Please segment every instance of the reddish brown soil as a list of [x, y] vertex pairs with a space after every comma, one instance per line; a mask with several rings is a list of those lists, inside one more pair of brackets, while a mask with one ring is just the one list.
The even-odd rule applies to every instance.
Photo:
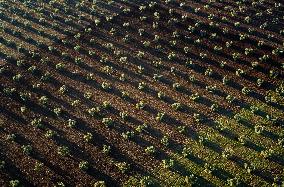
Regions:
[[[1, 88], [0, 97], [1, 101], [0, 108], [0, 158], [6, 162], [6, 166], [0, 173], [0, 185], [5, 186], [10, 180], [19, 179], [24, 186], [52, 186], [60, 181], [69, 186], [85, 186], [101, 179], [109, 186], [120, 186], [128, 180], [130, 176], [141, 176], [150, 175], [154, 177], [157, 168], [165, 158], [169, 158], [172, 153], [181, 153], [182, 147], [189, 139], [197, 141], [201, 131], [217, 131], [214, 121], [222, 117], [231, 118], [242, 109], [247, 109], [254, 103], [265, 103], [265, 97], [268, 91], [273, 90], [283, 82], [283, 70], [280, 66], [283, 61], [283, 54], [279, 56], [271, 55], [270, 63], [260, 62], [258, 68], [252, 68], [251, 63], [265, 54], [271, 53], [271, 49], [281, 46], [284, 37], [276, 33], [273, 41], [261, 38], [274, 31], [265, 31], [248, 24], [241, 24], [239, 31], [233, 22], [243, 20], [247, 14], [243, 13], [238, 17], [231, 18], [226, 22], [219, 19], [227, 14], [220, 10], [225, 4], [236, 6], [232, 1], [216, 3], [207, 11], [203, 10], [204, 2], [196, 3], [189, 1], [183, 9], [173, 4], [168, 5], [160, 4], [154, 10], [148, 9], [142, 13], [138, 11], [139, 6], [133, 3], [119, 2], [126, 7], [130, 7], [132, 11], [128, 13], [122, 13], [109, 22], [102, 18], [102, 24], [96, 26], [91, 18], [79, 26], [93, 28], [90, 33], [82, 31], [79, 39], [74, 38], [74, 35], [65, 37], [67, 44], [60, 42], [52, 44], [56, 51], [35, 47], [39, 57], [22, 57], [26, 65], [19, 67], [13, 59], [4, 65], [6, 71], [0, 75]], [[150, 124], [148, 130], [140, 134], [136, 133], [133, 139], [127, 140], [123, 139], [121, 134], [135, 129], [144, 123]], [[110, 101], [112, 108], [103, 109], [98, 116], [91, 117], [86, 110], [102, 105], [104, 101]], [[130, 170], [123, 174], [115, 165], [114, 162], [126, 162], [130, 164]], [[210, 28], [207, 16], [213, 12], [218, 18], [212, 20], [220, 23], [219, 28]], [[247, 33], [247, 28], [256, 28], [255, 35], [250, 35], [244, 42], [238, 39], [240, 33]], [[63, 157], [57, 154], [58, 146], [68, 146], [71, 152], [69, 156]], [[188, 14], [188, 20], [172, 25], [166, 22], [171, 18], [181, 19], [182, 14]], [[108, 128], [101, 122], [104, 117], [111, 117], [115, 122], [114, 127]], [[143, 149], [152, 145], [159, 151], [155, 156], [147, 155]], [[151, 27], [155, 20], [153, 13], [159, 9], [160, 17], [158, 30]], [[88, 161], [92, 167], [87, 171], [81, 171], [78, 167], [80, 161]], [[43, 120], [44, 128], [37, 128], [31, 125], [32, 120], [39, 117]], [[28, 156], [22, 153], [21, 146], [28, 144], [33, 147], [32, 154]], [[272, 136], [279, 137], [277, 133], [284, 128], [280, 125], [270, 127]], [[18, 94], [22, 92], [31, 92], [31, 99], [23, 102]], [[50, 140], [45, 137], [46, 130], [53, 130], [59, 135]], [[166, 134], [170, 139], [171, 145], [165, 148], [160, 141]], [[166, 117], [161, 123], [154, 119], [159, 112], [166, 112]], [[269, 107], [283, 112], [283, 105], [275, 103], [268, 103]], [[275, 175], [283, 175], [283, 165], [275, 164]], [[36, 160], [44, 164], [41, 172], [35, 172], [34, 167]], [[198, 20], [202, 26], [190, 34], [187, 28], [195, 25]], [[268, 74], [272, 68], [279, 72], [278, 79], [272, 79]], [[67, 119], [76, 119], [77, 125], [74, 129], [67, 126]], [[112, 43], [115, 49], [121, 51], [120, 55], [114, 54], [114, 50], [105, 48], [106, 43]], [[101, 88], [102, 82], [108, 82], [113, 86], [109, 92]], [[204, 120], [198, 124], [193, 118], [194, 112], [202, 115]], [[254, 92], [245, 96], [240, 92], [244, 86], [250, 88]], [[118, 114], [124, 110], [131, 117], [126, 121], [121, 119]], [[93, 134], [93, 140], [89, 143], [85, 142], [83, 136], [89, 132]], [[177, 102], [182, 104], [183, 110], [175, 111], [170, 105]], [[202, 9], [200, 13], [186, 12], [186, 6]], [[109, 155], [102, 153], [103, 145], [110, 145], [112, 149]], [[134, 107], [140, 100], [146, 103], [145, 109], [139, 110]], [[214, 142], [218, 146], [214, 148], [206, 147], [220, 154], [224, 151], [223, 147]], [[16, 92], [10, 96], [4, 93], [4, 88], [16, 88]], [[42, 106], [38, 100], [42, 96], [49, 98], [47, 106]], [[41, 77], [46, 72], [51, 73], [51, 80], [42, 82]], [[107, 65], [113, 67], [114, 73], [106, 74], [102, 69]], [[185, 63], [187, 58], [191, 58], [196, 66], [188, 68]], [[218, 90], [212, 93], [206, 90], [206, 86], [216, 85]], [[219, 133], [232, 141], [237, 141], [239, 134], [232, 132], [233, 138]], [[237, 101], [230, 103], [225, 100], [228, 94], [236, 97]], [[52, 110], [57, 107], [62, 108], [62, 113], [58, 118]], [[255, 49], [252, 55], [244, 55], [245, 47]], [[159, 91], [165, 92], [167, 98], [161, 101], [157, 96]], [[198, 101], [191, 101], [190, 96], [196, 93], [202, 98]], [[159, 82], [153, 80], [154, 74], [163, 75], [163, 80]], [[63, 85], [67, 86], [67, 94], [60, 94], [58, 90]], [[244, 76], [236, 76], [235, 71], [240, 68], [246, 72]], [[148, 85], [143, 92], [137, 88], [142, 81]], [[173, 60], [167, 58], [169, 52], [176, 52], [177, 58]], [[177, 126], [185, 126], [188, 132], [184, 134], [177, 130]], [[206, 68], [212, 68], [213, 76], [204, 76]], [[19, 82], [11, 80], [18, 73], [24, 77]], [[160, 58], [163, 64], [159, 67], [154, 66], [152, 62]], [[37, 70], [34, 74], [26, 70], [32, 65], [36, 65]], [[225, 75], [232, 81], [226, 85], [222, 84], [222, 80]], [[16, 134], [14, 143], [5, 138], [10, 134]], [[56, 69], [57, 63], [65, 63], [64, 71]], [[242, 54], [240, 59], [234, 60], [231, 55], [237, 52]], [[123, 64], [118, 60], [126, 55], [128, 59], [128, 64]], [[94, 96], [89, 100], [83, 97], [85, 92], [90, 92]], [[182, 89], [176, 90], [172, 88], [172, 83], [179, 83]], [[145, 52], [145, 56], [139, 59], [136, 55], [139, 50]], [[83, 65], [75, 64], [74, 58], [82, 58]], [[263, 86], [259, 87], [256, 82], [259, 77], [264, 80]], [[220, 107], [214, 113], [210, 108], [215, 103]], [[226, 41], [234, 41], [232, 48], [226, 48]], [[257, 47], [258, 40], [265, 40], [265, 46]], [[157, 33], [162, 39], [158, 42], [152, 41]], [[94, 73], [94, 80], [86, 80], [89, 73]], [[129, 98], [122, 98], [122, 91], [129, 92]], [[216, 32], [218, 37], [211, 40], [208, 35]], [[262, 180], [272, 184], [272, 175]], [[141, 22], [139, 18], [142, 14], [150, 19]], [[142, 41], [151, 41], [150, 47], [143, 46]], [[220, 52], [214, 50], [215, 45], [224, 47]], [[77, 107], [70, 104], [75, 100], [81, 100]], [[229, 34], [222, 34], [222, 27], [228, 28]], [[172, 38], [173, 31], [178, 31], [179, 38]], [[124, 42], [122, 38], [129, 34], [130, 42]], [[199, 57], [199, 53], [208, 53], [207, 57], [203, 59]], [[126, 75], [126, 80], [122, 82], [119, 78], [122, 73]], [[112, 27], [118, 32], [112, 36], [109, 32]], [[141, 37], [137, 31], [142, 28], [146, 31]], [[23, 114], [19, 108], [26, 105], [27, 111]], [[193, 84], [188, 78], [192, 75], [197, 79]], [[177, 40], [177, 46], [171, 46], [169, 41]], [[137, 71], [140, 65], [145, 68], [142, 74]], [[172, 16], [168, 13], [170, 6], [175, 10]], [[157, 43], [163, 47], [161, 51], [155, 50]], [[67, 53], [70, 59], [63, 59], [62, 52]], [[185, 54], [183, 50], [185, 46], [189, 47], [189, 53]], [[104, 63], [99, 61], [103, 56], [109, 59]], [[48, 63], [44, 64], [39, 61], [48, 57]], [[121, 25], [127, 22], [131, 25], [127, 29]], [[82, 46], [80, 51], [73, 50], [76, 45]], [[220, 66], [221, 61], [227, 61], [225, 68]], [[254, 12], [257, 8], [249, 7], [247, 11]], [[200, 30], [207, 34], [205, 38], [200, 35]], [[259, 117], [265, 117], [267, 113], [263, 111]], [[194, 41], [200, 38], [201, 42], [196, 45]], [[89, 55], [88, 51], [94, 51], [94, 56]], [[278, 116], [281, 124], [284, 116]], [[39, 88], [32, 87], [40, 82]], [[94, 44], [90, 44], [90, 39], [94, 39]], [[172, 68], [176, 69], [174, 73], [170, 72]], [[268, 3], [267, 7], [273, 6]]]

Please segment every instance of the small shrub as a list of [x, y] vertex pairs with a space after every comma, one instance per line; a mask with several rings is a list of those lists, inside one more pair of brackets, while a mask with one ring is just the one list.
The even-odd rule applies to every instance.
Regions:
[[191, 151], [189, 147], [184, 146], [182, 152], [183, 157], [187, 158], [191, 153]]
[[165, 159], [163, 160], [162, 161], [162, 165], [164, 169], [174, 168], [172, 167], [174, 167], [174, 162], [175, 164], [174, 160], [170, 159]]
[[150, 176], [143, 176], [140, 181], [140, 185], [144, 187], [146, 187], [154, 185], [154, 183], [153, 178], [152, 180]]
[[255, 165], [254, 164], [244, 163], [244, 167], [246, 170], [248, 174], [249, 172], [249, 174], [255, 171], [256, 169]]
[[222, 157], [228, 159], [232, 157], [234, 153], [234, 150], [232, 148], [228, 147], [226, 147], [224, 151], [222, 153]]
[[13, 134], [9, 134], [6, 139], [10, 141], [14, 142], [16, 138], [16, 135], [12, 133]]
[[111, 103], [108, 101], [103, 101], [102, 107], [105, 109], [110, 109], [111, 107]]
[[43, 96], [38, 99], [38, 100], [41, 105], [46, 106], [48, 102], [48, 98], [45, 96]]
[[127, 140], [132, 139], [134, 137], [135, 133], [132, 131], [128, 131], [124, 133], [122, 133], [122, 137]]
[[85, 141], [85, 142], [89, 142], [92, 141], [93, 137], [92, 133], [88, 132], [89, 133], [86, 133], [83, 137]]
[[125, 98], [129, 98], [129, 93], [127, 91], [123, 91], [120, 93], [122, 93], [121, 97], [122, 95], [122, 98], [127, 99]]
[[145, 103], [142, 101], [138, 101], [140, 102], [136, 104], [136, 108], [139, 109], [143, 109], [145, 107]]
[[177, 90], [181, 88], [181, 85], [179, 83], [175, 83], [171, 86], [176, 90]]
[[137, 126], [135, 130], [139, 133], [143, 132], [144, 130], [145, 132], [148, 127], [149, 126], [145, 123], [142, 125]]
[[58, 148], [57, 153], [62, 156], [68, 156], [70, 153], [70, 151], [68, 147], [66, 146], [61, 146], [59, 147]]
[[198, 136], [198, 141], [200, 145], [204, 145], [205, 141], [208, 139], [206, 138], [201, 135]]
[[207, 86], [206, 85], [206, 90], [210, 93], [214, 93], [217, 89], [216, 85], [211, 86], [211, 85]]
[[154, 146], [149, 146], [145, 148], [145, 152], [148, 154], [152, 154], [152, 155], [156, 153], [156, 150]]
[[37, 172], [41, 170], [43, 166], [43, 163], [36, 161], [35, 165], [34, 170], [35, 171]]
[[127, 112], [120, 112], [119, 114], [122, 119], [122, 120], [126, 120], [128, 117], [128, 116]]
[[37, 128], [43, 128], [44, 126], [42, 122], [42, 118], [36, 118], [32, 120], [31, 125], [36, 127]]
[[267, 150], [262, 150], [260, 154], [262, 157], [267, 159], [268, 158], [274, 155], [275, 153], [276, 152], [272, 149], [265, 149]]
[[100, 108], [98, 107], [94, 107], [87, 110], [87, 111], [91, 116], [95, 116], [99, 114], [100, 110]]
[[193, 94], [190, 96], [190, 98], [191, 100], [196, 101], [199, 99], [200, 99], [200, 95], [197, 93]]
[[155, 119], [158, 121], [162, 121], [164, 119], [165, 115], [165, 113], [163, 112], [159, 112], [156, 117]]
[[101, 85], [102, 88], [107, 91], [111, 90], [112, 88], [111, 84], [105, 82], [104, 81]]
[[160, 143], [167, 147], [168, 145], [169, 147], [169, 138], [167, 136], [163, 136], [163, 137], [160, 142], [162, 142]]
[[227, 94], [226, 99], [229, 103], [232, 103], [235, 99], [235, 97], [230, 95], [228, 95]]
[[186, 133], [186, 126], [182, 125], [181, 125], [177, 127], [178, 132], [184, 134]]
[[182, 109], [182, 105], [179, 103], [174, 103], [170, 106], [174, 109], [177, 110], [181, 110]]
[[0, 169], [3, 169], [5, 166], [5, 161], [1, 160], [0, 163]]
[[147, 85], [146, 84], [145, 82], [140, 82], [138, 86], [138, 89], [141, 90], [145, 90]]
[[211, 174], [215, 169], [215, 167], [208, 163], [205, 163], [204, 168], [204, 172], [208, 174]]
[[56, 108], [54, 108], [53, 112], [58, 116], [62, 113], [62, 109], [58, 107]]
[[86, 161], [81, 161], [79, 164], [79, 169], [85, 171], [87, 171], [89, 168], [90, 167], [88, 162]]
[[9, 186], [13, 187], [17, 187], [20, 186], [20, 181], [18, 180], [12, 180], [9, 182]]
[[109, 154], [111, 150], [111, 147], [107, 145], [103, 145], [103, 150], [101, 151], [105, 154]]
[[90, 81], [95, 80], [94, 74], [92, 73], [88, 73], [86, 76], [86, 80]]
[[128, 163], [124, 162], [119, 162], [115, 164], [122, 173], [126, 173], [130, 168], [130, 165]]
[[113, 122], [112, 118], [108, 117], [110, 118], [104, 118], [102, 119], [102, 123], [105, 124], [106, 127], [110, 127], [114, 124], [114, 120]]
[[[137, 72], [140, 74], [142, 74], [144, 72], [145, 68], [140, 65], [139, 64]], [[142, 83], [144, 83], [143, 81]]]
[[213, 74], [213, 70], [211, 68], [207, 68], [204, 74], [208, 76], [212, 76]]
[[235, 73], [237, 76], [243, 76], [245, 74], [244, 70], [240, 69], [237, 69]]
[[91, 99], [92, 95], [92, 93], [90, 92], [86, 92], [85, 91], [84, 96], [86, 99]]
[[18, 74], [12, 77], [14, 78], [11, 78], [15, 81], [17, 81], [17, 82], [21, 80], [23, 76], [20, 74]]
[[239, 135], [238, 141], [239, 141], [241, 145], [243, 145], [247, 144], [249, 140], [243, 135], [241, 135], [240, 137]]
[[227, 184], [230, 186], [238, 186], [240, 183], [239, 179], [235, 177], [236, 178], [231, 178], [227, 179]]
[[227, 85], [229, 81], [229, 78], [226, 76], [224, 76], [222, 80], [223, 85]]
[[79, 105], [80, 104], [80, 100], [75, 100], [71, 102], [71, 106], [75, 107]]
[[249, 88], [245, 87], [243, 87], [241, 91], [244, 95], [248, 95], [251, 91]]
[[125, 74], [122, 73], [119, 78], [120, 81], [125, 81], [126, 79]]
[[27, 92], [20, 92], [20, 96], [23, 101], [26, 101], [30, 99], [31, 97], [31, 93]]
[[201, 118], [202, 119], [200, 115], [201, 114], [195, 113], [194, 113], [193, 117], [196, 123], [197, 122], [201, 122]]
[[56, 136], [56, 132], [52, 130], [48, 130], [45, 134], [45, 137], [48, 138], [52, 138]]
[[60, 94], [65, 94], [67, 92], [67, 88], [66, 85], [62, 85], [59, 89], [60, 90], [58, 90]]
[[77, 122], [75, 121], [77, 120], [68, 119], [67, 124], [67, 126], [72, 128], [75, 127]]
[[104, 181], [98, 181], [94, 183], [93, 186], [94, 187], [106, 187], [106, 185]]
[[257, 78], [257, 86], [260, 87], [263, 85], [264, 81], [264, 80], [259, 78], [258, 80]]
[[153, 79], [156, 81], [161, 81], [163, 77], [163, 75], [158, 74], [154, 74]]
[[57, 187], [65, 187], [65, 184], [62, 182], [57, 182]]
[[66, 65], [62, 63], [58, 63], [57, 65], [56, 63], [56, 69], [59, 70], [63, 70], [65, 66]]
[[164, 92], [159, 91], [158, 94], [158, 98], [160, 99], [164, 99], [166, 96]]
[[21, 147], [21, 148], [24, 154], [29, 155], [31, 154], [32, 150], [32, 146], [30, 145], [24, 145], [22, 146]]
[[255, 128], [255, 133], [260, 134], [264, 131], [264, 126], [258, 125], [256, 125]]
[[217, 111], [219, 107], [217, 104], [212, 104], [210, 108], [212, 111]]

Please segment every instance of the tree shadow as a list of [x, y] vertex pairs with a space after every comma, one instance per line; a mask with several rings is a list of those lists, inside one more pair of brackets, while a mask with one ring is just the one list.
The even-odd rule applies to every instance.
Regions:
[[14, 120], [19, 123], [22, 124], [27, 124], [27, 122], [24, 118], [17, 114], [7, 109], [6, 107], [0, 106], [0, 109], [1, 113], [5, 115], [7, 119]]
[[19, 180], [20, 184], [20, 185], [33, 187], [37, 185], [35, 185], [26, 178], [24, 173], [22, 172], [20, 168], [17, 167], [9, 157], [5, 155], [1, 155], [1, 160], [4, 160], [5, 162], [5, 166], [3, 170], [4, 172], [8, 174], [9, 178], [9, 179], [14, 180]]
[[260, 152], [264, 150], [265, 150], [265, 148], [256, 144], [251, 141], [247, 141], [244, 146], [245, 146], [258, 152]]
[[282, 166], [284, 166], [284, 159], [282, 154], [282, 156], [280, 155], [273, 155], [268, 158], [269, 160], [279, 164]]

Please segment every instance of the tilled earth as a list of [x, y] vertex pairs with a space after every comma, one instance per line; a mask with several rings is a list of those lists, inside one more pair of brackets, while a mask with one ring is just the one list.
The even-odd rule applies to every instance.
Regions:
[[[105, 14], [90, 16], [90, 2], [70, 8], [82, 12], [82, 20], [60, 22], [64, 17], [61, 1], [55, 4], [49, 3], [46, 10], [52, 13], [54, 7], [59, 7], [59, 15], [45, 21], [54, 27], [26, 39], [31, 33], [23, 27], [14, 28], [4, 15], [11, 16], [8, 9], [2, 13], [3, 25], [1, 43], [0, 82], [0, 149], [0, 186], [8, 186], [18, 181], [23, 186], [77, 186], [102, 185], [103, 180], [106, 186], [237, 186], [267, 186], [283, 184], [284, 173], [283, 124], [283, 92], [283, 30], [283, 6], [273, 1], [245, 1], [237, 3], [233, 1], [175, 1], [169, 2], [149, 2], [119, 1], [109, 4], [99, 1], [97, 9]], [[32, 9], [34, 5], [26, 5], [16, 1], [22, 9]], [[67, 147], [69, 153], [64, 156], [59, 153], [61, 147]], [[89, 169], [84, 170], [78, 166], [86, 160]], [[153, 146], [156, 151], [152, 155], [147, 150]], [[28, 144], [33, 149], [28, 153], [24, 151]], [[27, 45], [18, 48], [20, 41], [25, 41]], [[71, 30], [64, 30], [67, 22]], [[111, 11], [120, 11], [111, 17]], [[16, 28], [23, 36], [12, 31]], [[7, 1], [7, 4], [15, 6], [14, 2]], [[30, 19], [18, 13], [22, 19]], [[70, 127], [70, 121], [75, 122], [74, 126]], [[91, 134], [90, 140], [86, 142], [87, 136]], [[111, 124], [104, 123], [109, 119]], [[105, 151], [109, 145], [110, 151]]]

